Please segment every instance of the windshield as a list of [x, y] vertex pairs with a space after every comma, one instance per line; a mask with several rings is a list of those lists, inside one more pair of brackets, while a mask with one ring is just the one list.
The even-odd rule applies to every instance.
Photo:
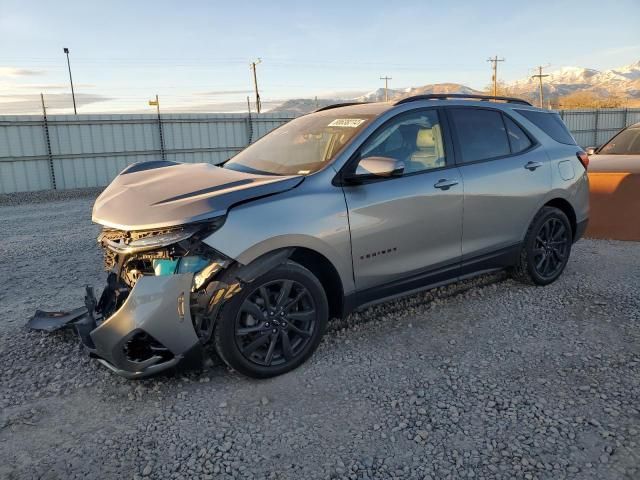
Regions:
[[600, 154], [640, 154], [640, 127], [636, 127], [632, 128], [629, 128], [621, 132], [612, 139], [597, 152]]
[[372, 115], [333, 115], [326, 113], [306, 115], [295, 119], [276, 129], [242, 151], [227, 162], [224, 168], [250, 173], [285, 175], [306, 175], [316, 172], [332, 161], [344, 146], [360, 131], [366, 126]]

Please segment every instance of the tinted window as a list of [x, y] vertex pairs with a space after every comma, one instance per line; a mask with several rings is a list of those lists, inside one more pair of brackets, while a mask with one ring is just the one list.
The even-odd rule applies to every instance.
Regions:
[[375, 156], [389, 157], [404, 162], [405, 166], [404, 173], [412, 173], [441, 167], [445, 166], [445, 157], [439, 118], [437, 110], [423, 110], [399, 115], [391, 120], [380, 130], [373, 134], [365, 143], [361, 149], [359, 155], [360, 159]]
[[460, 146], [462, 161], [466, 163], [493, 158], [510, 154], [510, 148], [501, 113], [495, 110], [454, 108], [450, 110], [454, 130], [457, 135]]
[[570, 145], [575, 145], [576, 143], [571, 134], [557, 113], [549, 112], [544, 112], [525, 110], [517, 110], [517, 112], [526, 118], [557, 142]]
[[598, 153], [603, 154], [640, 154], [640, 127], [639, 127], [625, 129], [617, 135], [601, 148]]
[[511, 153], [518, 153], [528, 149], [533, 144], [529, 138], [525, 133], [515, 122], [505, 115], [504, 119], [507, 130], [509, 140], [511, 147]]

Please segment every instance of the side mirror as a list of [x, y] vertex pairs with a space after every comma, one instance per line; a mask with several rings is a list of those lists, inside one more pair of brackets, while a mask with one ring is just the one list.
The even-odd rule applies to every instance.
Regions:
[[364, 180], [397, 176], [402, 174], [405, 167], [404, 162], [389, 157], [375, 156], [363, 158], [357, 165], [356, 172], [344, 177], [349, 183], [357, 183]]
[[595, 154], [598, 147], [587, 147], [586, 150], [587, 155], [593, 155]]

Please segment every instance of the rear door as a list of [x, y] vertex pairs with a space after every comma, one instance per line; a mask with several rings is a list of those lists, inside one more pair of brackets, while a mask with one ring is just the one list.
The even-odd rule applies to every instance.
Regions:
[[356, 285], [363, 302], [413, 289], [440, 280], [442, 276], [456, 276], [459, 272], [461, 249], [463, 185], [462, 180], [450, 154], [451, 146], [444, 141], [441, 116], [436, 108], [415, 110], [397, 115], [373, 133], [361, 147], [350, 163], [352, 167], [364, 158], [376, 156], [390, 157], [405, 163], [403, 175], [343, 187], [347, 205], [351, 232], [353, 265]]
[[524, 236], [532, 218], [551, 187], [550, 165], [544, 149], [516, 122], [508, 115], [498, 109], [469, 107], [451, 107], [447, 109], [456, 148], [456, 158], [464, 183], [464, 199], [462, 261], [465, 266], [485, 262], [489, 268], [497, 262], [510, 262]]

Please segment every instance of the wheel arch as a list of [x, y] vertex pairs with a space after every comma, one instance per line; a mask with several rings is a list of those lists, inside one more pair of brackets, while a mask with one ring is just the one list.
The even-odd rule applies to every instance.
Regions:
[[319, 280], [324, 290], [327, 297], [329, 308], [329, 318], [342, 318], [345, 312], [345, 303], [344, 288], [338, 271], [328, 258], [316, 251], [305, 247], [296, 247], [293, 251], [289, 258], [293, 261], [303, 266], [313, 273]]
[[222, 277], [228, 282], [230, 278], [236, 278], [244, 282], [249, 282], [279, 265], [289, 260], [298, 264], [310, 271], [320, 282], [327, 297], [329, 308], [329, 318], [342, 318], [346, 313], [344, 284], [338, 270], [329, 258], [316, 250], [302, 246], [291, 246], [276, 249], [266, 252], [246, 263], [236, 262]]
[[572, 232], [572, 237], [575, 241], [577, 230], [577, 219], [575, 211], [573, 207], [570, 202], [565, 199], [560, 197], [556, 197], [546, 202], [543, 206], [550, 207], [554, 207], [559, 209], [566, 215], [569, 220], [571, 226]]

